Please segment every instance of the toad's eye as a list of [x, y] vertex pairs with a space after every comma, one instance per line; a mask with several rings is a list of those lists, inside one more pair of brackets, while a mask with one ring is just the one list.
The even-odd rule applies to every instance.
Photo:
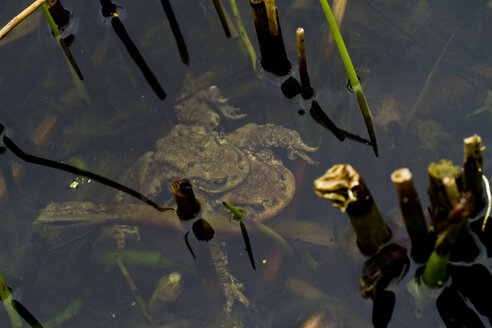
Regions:
[[220, 178], [215, 178], [213, 181], [214, 185], [221, 186], [225, 185], [227, 182], [227, 177], [224, 177]]

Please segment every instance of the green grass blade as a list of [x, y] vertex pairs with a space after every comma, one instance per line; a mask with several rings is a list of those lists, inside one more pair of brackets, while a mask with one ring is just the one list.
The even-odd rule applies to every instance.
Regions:
[[41, 6], [43, 13], [45, 16], [53, 33], [54, 37], [58, 39], [61, 35], [60, 31], [51, 14], [45, 2]]
[[324, 11], [331, 31], [332, 31], [336, 44], [349, 77], [351, 86], [355, 90], [356, 86], [360, 84], [359, 80], [355, 71], [355, 69], [350, 58], [337, 24], [327, 0], [319, 0], [322, 6]]
[[324, 11], [330, 28], [332, 32], [338, 49], [346, 70], [349, 77], [351, 86], [355, 93], [367, 128], [372, 146], [376, 156], [378, 156], [378, 148], [371, 113], [363, 92], [360, 82], [358, 78], [342, 37], [337, 24], [327, 0], [319, 0], [322, 6]]

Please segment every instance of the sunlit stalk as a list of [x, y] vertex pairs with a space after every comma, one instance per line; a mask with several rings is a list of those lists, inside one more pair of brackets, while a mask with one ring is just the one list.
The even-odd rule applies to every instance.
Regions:
[[47, 20], [55, 38], [58, 39], [59, 39], [61, 35], [60, 31], [51, 14], [46, 4], [47, 3], [42, 3], [41, 8], [45, 17]]
[[348, 75], [349, 76], [350, 84], [355, 93], [367, 128], [374, 151], [377, 157], [378, 153], [377, 143], [372, 120], [372, 115], [366, 100], [359, 80], [349, 55], [335, 19], [327, 0], [319, 0], [322, 6], [324, 11], [330, 28], [333, 34], [338, 49]]

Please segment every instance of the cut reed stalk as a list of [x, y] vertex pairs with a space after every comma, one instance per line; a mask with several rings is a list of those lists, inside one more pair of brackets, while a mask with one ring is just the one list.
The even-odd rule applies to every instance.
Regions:
[[481, 138], [477, 135], [475, 135], [464, 139], [464, 160], [463, 183], [463, 190], [472, 192], [476, 199], [476, 205], [477, 211], [481, 211], [485, 207], [485, 202], [483, 190], [483, 179], [482, 152], [483, 148], [481, 142]]
[[425, 262], [428, 258], [432, 249], [432, 240], [429, 234], [421, 205], [412, 180], [412, 174], [408, 168], [401, 168], [391, 173], [391, 179], [395, 187], [398, 194], [400, 208], [406, 228], [410, 238], [412, 247], [411, 254], [415, 261], [420, 263]]
[[431, 222], [434, 229], [438, 232], [442, 232], [445, 225], [446, 219], [449, 213], [452, 209], [453, 205], [448, 197], [448, 193], [451, 195], [449, 186], [447, 192], [443, 180], [445, 177], [452, 178], [457, 181], [461, 175], [461, 168], [453, 165], [451, 161], [442, 159], [439, 163], [432, 162], [428, 167], [429, 183], [427, 189], [427, 193], [430, 201], [431, 215]]
[[[252, 8], [257, 36], [261, 55], [261, 65], [265, 71], [270, 72], [278, 76], [284, 76], [290, 71], [291, 65], [288, 59], [283, 41], [282, 34], [279, 22], [277, 8], [271, 8], [272, 4], [269, 3], [270, 8], [268, 11], [264, 0], [250, 0], [250, 4]], [[275, 20], [276, 28], [270, 21]], [[272, 13], [274, 9], [275, 15], [272, 19]]]
[[373, 254], [383, 245], [391, 239], [391, 231], [383, 219], [367, 187], [358, 172], [350, 165], [342, 165], [338, 164], [329, 169], [324, 175], [314, 181], [314, 189], [319, 196], [333, 201], [335, 207], [339, 208], [342, 212], [346, 211], [352, 224], [356, 235], [359, 248], [364, 255], [369, 255]]
[[300, 27], [296, 29], [297, 43], [297, 48], [299, 71], [300, 76], [302, 91], [302, 97], [307, 100], [313, 96], [313, 90], [311, 86], [307, 70], [306, 51], [305, 47], [305, 43], [304, 28]]

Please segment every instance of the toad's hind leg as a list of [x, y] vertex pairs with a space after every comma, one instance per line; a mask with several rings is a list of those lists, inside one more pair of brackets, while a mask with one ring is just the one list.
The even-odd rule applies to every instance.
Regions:
[[227, 312], [231, 312], [235, 300], [237, 300], [245, 306], [249, 307], [250, 303], [242, 291], [244, 288], [243, 284], [230, 273], [226, 249], [224, 241], [210, 240], [208, 243], [211, 254], [218, 277], [219, 282], [226, 300], [226, 308]]

